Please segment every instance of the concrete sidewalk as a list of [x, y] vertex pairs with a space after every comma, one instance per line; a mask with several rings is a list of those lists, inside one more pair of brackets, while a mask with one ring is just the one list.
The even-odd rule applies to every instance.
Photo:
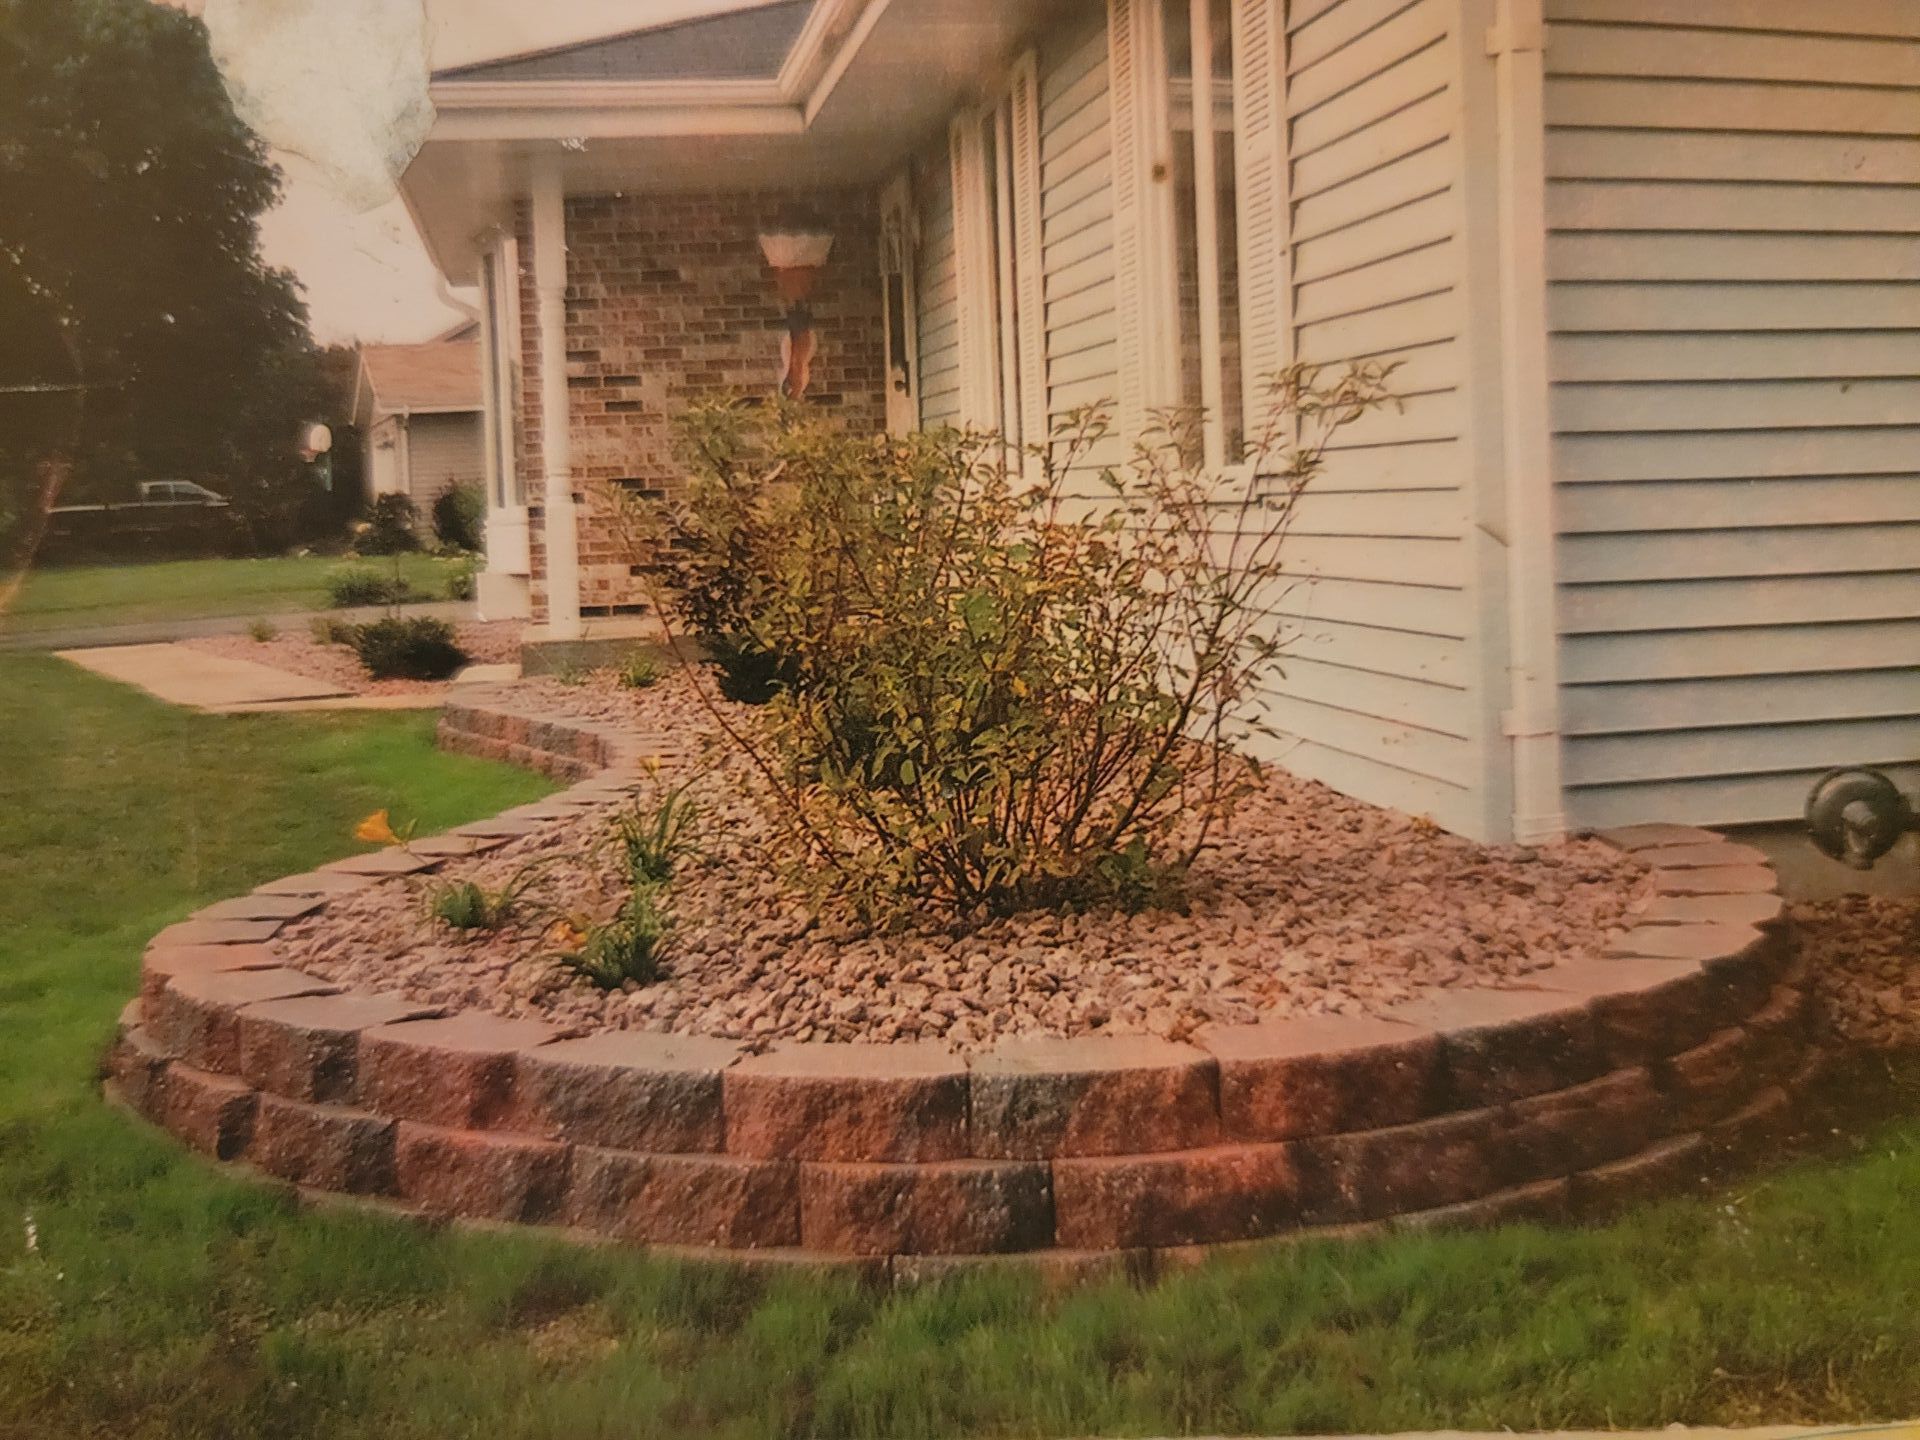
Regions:
[[[208, 636], [246, 633], [251, 625], [263, 619], [283, 630], [305, 630], [319, 616], [348, 623], [364, 623], [390, 614], [388, 607], [376, 606], [344, 609], [269, 612], [246, 615], [167, 619], [102, 626], [75, 626], [19, 633], [0, 627], [0, 651], [39, 650], [61, 652], [92, 648], [149, 645]], [[426, 616], [462, 623], [478, 619], [473, 601], [442, 601], [399, 606], [399, 613], [408, 616]]]
[[143, 644], [57, 651], [57, 656], [107, 678], [139, 687], [163, 701], [188, 707], [212, 710], [337, 699], [352, 696], [352, 692], [336, 684], [303, 676], [251, 661], [225, 657], [174, 644]]

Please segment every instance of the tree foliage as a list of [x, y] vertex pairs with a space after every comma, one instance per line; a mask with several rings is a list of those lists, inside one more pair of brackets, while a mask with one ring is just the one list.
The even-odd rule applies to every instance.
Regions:
[[236, 118], [211, 57], [205, 28], [195, 17], [145, 0], [0, 0], [0, 334], [17, 328], [57, 334], [65, 353], [6, 356], [15, 372], [73, 369], [87, 386], [83, 422], [68, 427], [75, 466], [69, 493], [82, 498], [127, 498], [135, 480], [170, 475], [197, 479], [227, 492], [263, 543], [279, 539], [311, 485], [292, 449], [297, 424], [334, 408], [293, 276], [265, 265], [258, 250], [258, 216], [278, 198], [280, 179], [261, 142]]

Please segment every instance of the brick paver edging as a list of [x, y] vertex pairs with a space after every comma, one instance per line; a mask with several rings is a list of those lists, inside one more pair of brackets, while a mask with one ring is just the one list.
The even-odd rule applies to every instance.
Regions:
[[1144, 1268], [1275, 1237], [1584, 1213], [1685, 1180], [1716, 1150], [1762, 1148], [1789, 1124], [1793, 1094], [1818, 1072], [1806, 990], [1771, 872], [1760, 853], [1688, 826], [1642, 825], [1605, 836], [1652, 866], [1658, 901], [1618, 946], [1529, 976], [1526, 990], [1434, 990], [1377, 1018], [1305, 1019], [1206, 1028], [1188, 1044], [1125, 1036], [1006, 1041], [968, 1058], [934, 1044], [789, 1044], [752, 1056], [727, 1041], [637, 1031], [568, 1039], [548, 1025], [352, 992], [280, 965], [270, 941], [282, 926], [343, 894], [502, 845], [546, 819], [608, 802], [633, 789], [649, 740], [612, 727], [530, 713], [504, 693], [448, 706], [440, 742], [576, 780], [560, 794], [410, 847], [348, 858], [210, 907], [154, 937], [107, 1066], [117, 1096], [197, 1149], [314, 1191], [366, 1197], [437, 1215], [543, 1224], [695, 1254], [834, 1262], [916, 1278], [962, 1264], [1017, 1260], [1065, 1271]]

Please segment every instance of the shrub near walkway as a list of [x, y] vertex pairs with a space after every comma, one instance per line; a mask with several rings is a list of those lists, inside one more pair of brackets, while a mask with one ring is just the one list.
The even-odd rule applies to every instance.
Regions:
[[0, 659], [0, 796], [8, 831], [0, 852], [0, 1436], [437, 1437], [1073, 1435], [1871, 1419], [1920, 1411], [1920, 1251], [1911, 1216], [1920, 1185], [1920, 1123], [1883, 1124], [1843, 1156], [1587, 1231], [1533, 1230], [1282, 1248], [1136, 1290], [1119, 1283], [1054, 1295], [1009, 1276], [891, 1296], [803, 1273], [753, 1279], [540, 1237], [435, 1231], [378, 1216], [302, 1210], [281, 1192], [221, 1173], [102, 1103], [93, 1072], [148, 935], [198, 903], [328, 859], [358, 816], [384, 805], [432, 830], [529, 798], [540, 785], [517, 773], [434, 753], [422, 716], [204, 718], [175, 712], [45, 659]]

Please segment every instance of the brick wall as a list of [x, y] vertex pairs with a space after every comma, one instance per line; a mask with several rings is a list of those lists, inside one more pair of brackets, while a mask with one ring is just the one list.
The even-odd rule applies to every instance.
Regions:
[[[797, 208], [825, 217], [836, 238], [828, 265], [809, 303], [819, 341], [807, 399], [864, 431], [885, 425], [883, 327], [877, 251], [878, 223], [874, 199], [863, 191], [663, 196], [581, 196], [568, 199], [567, 368], [575, 493], [580, 502], [581, 606], [588, 614], [638, 604], [641, 597], [598, 497], [606, 482], [648, 493], [672, 493], [679, 479], [671, 454], [672, 422], [689, 403], [717, 392], [768, 394], [776, 383], [783, 310], [758, 245], [758, 234], [786, 223]], [[523, 466], [532, 507], [532, 592], [535, 619], [546, 615], [546, 556], [538, 501], [543, 491], [537, 300], [528, 214], [523, 206], [519, 219], [521, 250]]]

